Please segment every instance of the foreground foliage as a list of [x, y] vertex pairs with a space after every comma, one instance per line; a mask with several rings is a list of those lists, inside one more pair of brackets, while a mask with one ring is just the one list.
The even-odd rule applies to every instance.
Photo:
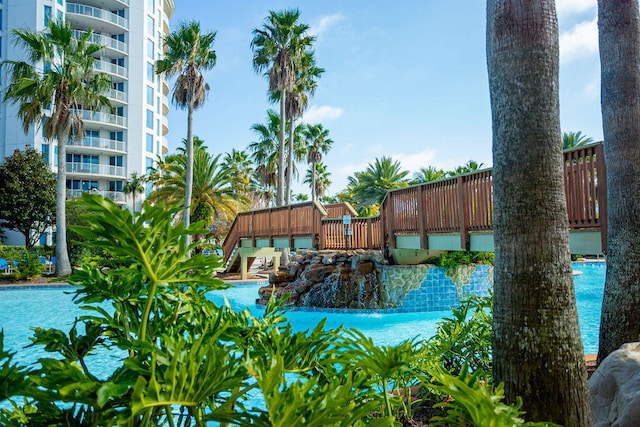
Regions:
[[[30, 368], [13, 363], [13, 354], [4, 350], [0, 339], [0, 424], [10, 426], [53, 425], [102, 426], [189, 426], [216, 422], [222, 425], [304, 426], [399, 425], [399, 419], [411, 419], [415, 405], [427, 397], [431, 402], [446, 401], [440, 419], [460, 424], [477, 420], [477, 414], [504, 413], [494, 425], [519, 425], [521, 411], [500, 403], [501, 389], [492, 390], [489, 381], [490, 299], [471, 299], [454, 312], [454, 319], [441, 323], [438, 334], [428, 342], [406, 341], [394, 346], [377, 346], [360, 332], [341, 328], [326, 330], [323, 321], [311, 330], [296, 332], [283, 315], [283, 308], [272, 302], [261, 317], [215, 305], [205, 294], [226, 285], [211, 275], [221, 262], [215, 256], [186, 256], [185, 234], [201, 232], [199, 222], [186, 229], [172, 222], [180, 207], [167, 210], [146, 204], [142, 214], [133, 214], [98, 196], [84, 195], [89, 226], [75, 228], [89, 243], [110, 252], [117, 262], [115, 268], [103, 271], [88, 265], [73, 275], [72, 282], [79, 286], [73, 298], [87, 311], [69, 331], [35, 328], [32, 342], [48, 353]], [[426, 386], [420, 395], [411, 392], [421, 384]], [[107, 362], [115, 366], [105, 375], [103, 366]]]

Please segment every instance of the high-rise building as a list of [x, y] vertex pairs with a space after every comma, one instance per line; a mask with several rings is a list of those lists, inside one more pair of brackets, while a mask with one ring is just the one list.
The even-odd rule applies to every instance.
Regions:
[[[169, 32], [169, 20], [174, 10], [174, 0], [0, 0], [0, 60], [25, 60], [21, 46], [15, 46], [12, 30], [17, 28], [41, 31], [45, 28], [50, 19], [63, 19], [70, 24], [78, 37], [90, 29], [94, 31], [92, 42], [105, 46], [96, 56], [95, 70], [109, 74], [113, 84], [107, 95], [113, 107], [113, 112], [83, 112], [86, 134], [82, 140], [67, 142], [66, 163], [68, 198], [78, 197], [84, 191], [97, 192], [124, 206], [130, 202], [123, 192], [124, 185], [133, 172], [144, 175], [159, 155], [166, 154], [169, 145], [165, 136], [168, 132], [169, 88], [166, 78], [157, 76], [154, 71], [154, 63], [162, 54], [162, 40]], [[28, 146], [40, 150], [55, 171], [57, 167], [57, 142], [44, 140], [41, 128], [31, 128], [26, 135], [17, 114], [18, 106], [0, 102], [0, 158], [11, 155], [15, 149], [24, 149]], [[7, 76], [4, 72], [0, 78], [0, 89], [4, 92]]]

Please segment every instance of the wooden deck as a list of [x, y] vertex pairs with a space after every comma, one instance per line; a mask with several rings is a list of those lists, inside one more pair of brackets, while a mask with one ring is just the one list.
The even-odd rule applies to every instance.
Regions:
[[[379, 216], [359, 219], [352, 207], [343, 203], [326, 206], [311, 202], [239, 213], [232, 226], [223, 247], [225, 261], [229, 260], [236, 248], [288, 248], [344, 249], [346, 243], [350, 249], [381, 249], [401, 262], [412, 263], [429, 252], [457, 250], [493, 251], [493, 192], [492, 169], [487, 169], [473, 173], [391, 191], [386, 196], [381, 206]], [[575, 254], [589, 254], [598, 255], [606, 252], [606, 173], [602, 143], [595, 143], [564, 152], [564, 175], [567, 201], [571, 251]], [[342, 216], [351, 215], [351, 235], [346, 238]]]

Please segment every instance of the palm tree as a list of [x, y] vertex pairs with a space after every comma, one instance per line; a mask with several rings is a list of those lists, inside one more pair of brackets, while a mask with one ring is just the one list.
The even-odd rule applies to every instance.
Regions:
[[391, 190], [408, 186], [408, 182], [405, 178], [409, 172], [401, 170], [399, 161], [394, 162], [391, 157], [384, 156], [381, 158], [376, 158], [373, 164], [370, 163], [365, 171], [359, 172], [355, 172], [354, 176], [348, 177], [347, 193], [351, 196], [357, 210], [369, 213], [376, 212], [387, 192]]
[[[74, 33], [69, 23], [50, 20], [48, 28], [40, 32], [34, 32], [27, 30], [14, 30], [17, 45], [23, 47], [30, 63], [19, 61], [4, 61], [3, 65], [9, 68], [10, 78], [4, 100], [19, 104], [18, 116], [22, 121], [25, 134], [32, 125], [43, 126], [44, 136], [47, 140], [56, 140], [58, 147], [58, 164], [56, 194], [56, 240], [57, 274], [62, 277], [71, 274], [71, 268], [67, 246], [66, 211], [66, 143], [69, 138], [82, 139], [85, 135], [81, 109], [95, 111], [103, 107], [110, 108], [109, 100], [103, 95], [111, 86], [110, 80], [106, 74], [94, 72], [95, 55], [102, 49], [101, 45], [89, 43], [93, 32], [86, 32], [78, 39], [74, 38]], [[43, 73], [37, 70], [40, 66], [44, 69]]]
[[316, 192], [315, 175], [317, 170], [315, 165], [322, 161], [323, 154], [327, 154], [333, 144], [333, 140], [329, 136], [329, 130], [323, 128], [322, 124], [314, 124], [316, 125], [307, 124], [304, 134], [306, 142], [307, 152], [307, 160], [309, 164], [311, 164], [312, 179], [311, 184], [312, 196], [312, 200], [317, 200], [319, 196]]
[[222, 166], [226, 174], [227, 174], [236, 193], [244, 195], [248, 195], [251, 190], [252, 180], [254, 173], [253, 164], [247, 153], [241, 150], [232, 149], [230, 153], [225, 154]]
[[465, 165], [459, 166], [454, 170], [447, 173], [450, 177], [461, 175], [474, 172], [480, 170], [485, 163], [479, 163], [473, 160], [469, 160]]
[[504, 382], [505, 400], [512, 404], [521, 396], [528, 421], [545, 421], [568, 426], [592, 426], [585, 365], [577, 314], [570, 257], [566, 197], [564, 186], [559, 109], [559, 48], [557, 19], [554, 0], [487, 0], [487, 57], [493, 130], [493, 170], [495, 263], [494, 274], [493, 355], [493, 384]]
[[607, 248], [607, 266], [601, 318], [598, 363], [624, 343], [638, 340], [640, 333], [640, 266], [635, 262], [640, 256], [640, 200], [636, 196], [640, 190], [640, 178], [636, 172], [640, 159], [640, 125], [637, 119], [640, 115], [640, 106], [637, 101], [640, 96], [640, 76], [637, 72], [640, 48], [640, 30], [637, 25], [640, 19], [638, 2], [626, 2], [606, 0], [598, 0], [598, 19], [601, 73], [602, 78], [601, 91], [602, 116], [605, 145], [608, 213]]
[[[229, 178], [228, 171], [223, 168], [220, 159], [220, 155], [213, 157], [207, 150], [205, 146], [197, 147], [194, 153], [194, 162], [193, 187], [190, 217], [191, 222], [204, 220], [210, 223], [215, 219], [229, 220], [241, 209], [247, 206], [248, 202], [247, 198], [235, 192]], [[187, 158], [185, 154], [180, 153], [167, 157], [163, 175], [155, 184], [157, 188], [147, 197], [151, 203], [176, 203], [185, 197], [187, 183], [186, 180]]]
[[[270, 11], [262, 29], [254, 29], [251, 45], [253, 52], [253, 65], [256, 72], [268, 75], [270, 92], [280, 91], [280, 117], [287, 117], [285, 104], [288, 92], [292, 91], [296, 82], [296, 71], [300, 66], [305, 51], [312, 43], [314, 38], [306, 34], [309, 26], [297, 23], [300, 15], [298, 9], [289, 9], [278, 12]], [[277, 206], [284, 204], [284, 196], [285, 180], [284, 175], [285, 153], [285, 123], [284, 118], [280, 123], [278, 143], [278, 165]]]
[[258, 191], [268, 207], [271, 197], [271, 188], [277, 184], [276, 172], [277, 168], [278, 144], [278, 131], [280, 124], [280, 118], [276, 112], [268, 109], [267, 114], [267, 124], [257, 123], [251, 126], [251, 129], [258, 137], [257, 141], [251, 142], [247, 148], [250, 153], [250, 157], [256, 166], [255, 175], [261, 187]]
[[[294, 156], [293, 152], [296, 141], [294, 134], [297, 129], [294, 122], [298, 119], [301, 118], [308, 104], [309, 99], [315, 92], [317, 85], [317, 81], [325, 69], [320, 68], [315, 65], [315, 58], [313, 52], [307, 51], [303, 55], [300, 67], [296, 72], [296, 79], [294, 87], [287, 95], [286, 105], [287, 121], [287, 125], [289, 128], [289, 137], [287, 157], [287, 170], [293, 170]], [[285, 203], [289, 205], [290, 191], [293, 174], [287, 173], [285, 196]], [[278, 91], [272, 93], [272, 100], [279, 100], [280, 92]], [[303, 159], [297, 156], [296, 160], [300, 161]]]
[[140, 175], [139, 176], [137, 172], [133, 172], [129, 180], [128, 179], [123, 188], [123, 193], [132, 195], [132, 204], [133, 212], [136, 212], [136, 194], [142, 194], [145, 190], [145, 183], [149, 180], [148, 176], [144, 175]]
[[577, 132], [564, 132], [562, 136], [563, 149], [568, 149], [582, 146], [593, 142], [593, 138], [587, 136], [582, 134], [580, 130]]
[[420, 168], [418, 172], [415, 172], [412, 180], [410, 184], [418, 184], [430, 182], [439, 180], [444, 178], [448, 175], [443, 169], [437, 169], [433, 166], [429, 166]]
[[[187, 156], [186, 183], [184, 203], [184, 224], [185, 228], [189, 227], [193, 184], [193, 171], [194, 158], [193, 135], [193, 111], [203, 105], [210, 87], [204, 79], [203, 72], [212, 69], [216, 63], [216, 53], [212, 48], [216, 36], [216, 32], [202, 34], [199, 22], [192, 21], [179, 24], [177, 29], [164, 39], [165, 49], [164, 58], [156, 62], [156, 73], [171, 76], [178, 75], [173, 92], [173, 100], [176, 105], [187, 110]], [[189, 245], [189, 236], [187, 234], [184, 245]]]
[[325, 192], [331, 184], [330, 175], [331, 175], [324, 163], [320, 162], [310, 163], [310, 166], [305, 176], [304, 183], [309, 185], [312, 190], [312, 200], [315, 201], [324, 196]]

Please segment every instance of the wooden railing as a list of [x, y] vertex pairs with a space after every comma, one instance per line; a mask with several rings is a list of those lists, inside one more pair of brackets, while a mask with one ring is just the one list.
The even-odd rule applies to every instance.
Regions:
[[376, 217], [362, 218], [352, 218], [349, 227], [351, 231], [351, 235], [347, 236], [347, 241], [345, 241], [344, 225], [342, 219], [322, 219], [322, 236], [320, 245], [322, 249], [345, 249], [345, 247], [363, 249], [381, 249], [380, 216]]
[[[493, 227], [493, 190], [492, 169], [482, 171], [388, 192], [380, 208], [384, 246], [391, 248], [395, 246], [395, 236], [405, 234], [417, 234], [421, 236], [421, 247], [428, 248], [425, 239], [428, 234], [460, 233], [461, 248], [469, 247], [469, 232], [491, 231]], [[596, 143], [564, 152], [565, 178], [569, 225], [570, 229], [582, 229], [597, 228], [601, 229], [603, 250], [606, 250], [606, 173], [602, 143]]]
[[[380, 208], [380, 216], [371, 218], [356, 218], [351, 207], [343, 204], [330, 205], [327, 209], [313, 202], [241, 213], [237, 217], [224, 244], [225, 260], [241, 239], [273, 238], [287, 238], [292, 243], [295, 236], [307, 236], [312, 238], [317, 249], [341, 249], [345, 247], [345, 236], [342, 215], [352, 215], [350, 227], [352, 231], [348, 244], [350, 248], [382, 249], [395, 247], [395, 237], [401, 235], [419, 235], [421, 248], [428, 248], [427, 236], [435, 234], [460, 234], [460, 248], [469, 248], [470, 233], [492, 230], [494, 209], [492, 169], [482, 171], [409, 187], [388, 192]], [[606, 173], [602, 143], [595, 143], [564, 152], [564, 175], [567, 199], [569, 225], [570, 229], [601, 229], [602, 247], [606, 252]]]

